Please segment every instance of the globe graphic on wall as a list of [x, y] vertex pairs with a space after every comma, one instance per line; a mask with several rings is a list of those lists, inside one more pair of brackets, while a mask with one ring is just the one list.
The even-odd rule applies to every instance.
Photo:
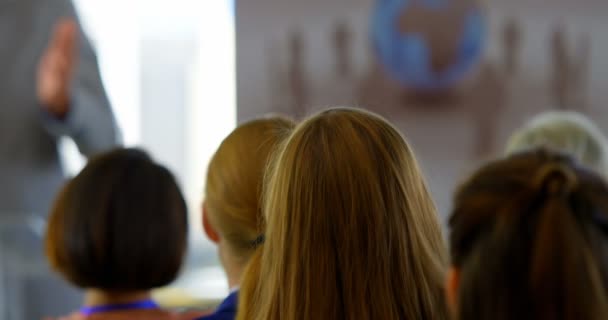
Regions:
[[426, 91], [443, 90], [451, 88], [458, 84], [479, 61], [483, 51], [487, 27], [483, 9], [478, 0], [378, 0], [372, 19], [371, 35], [377, 59], [391, 77], [408, 89]]

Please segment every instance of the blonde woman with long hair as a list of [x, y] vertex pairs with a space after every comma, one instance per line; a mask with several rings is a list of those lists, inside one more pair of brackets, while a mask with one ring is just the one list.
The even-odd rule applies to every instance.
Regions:
[[238, 319], [257, 320], [329, 319], [392, 320], [444, 319], [447, 314], [443, 296], [444, 271], [447, 266], [446, 253], [436, 210], [412, 151], [398, 131], [379, 116], [360, 110], [339, 108], [322, 112], [301, 123], [278, 150], [268, 177], [265, 192], [264, 214], [267, 224], [264, 243], [257, 250], [241, 289]]
[[243, 270], [253, 253], [263, 231], [263, 219], [261, 215], [261, 196], [264, 174], [271, 154], [278, 144], [288, 135], [295, 125], [292, 121], [279, 117], [269, 117], [246, 122], [235, 129], [222, 143], [214, 155], [208, 167], [203, 214], [204, 229], [209, 239], [217, 244], [221, 262], [227, 276], [231, 293], [216, 310], [214, 314], [201, 318], [201, 320], [223, 320], [235, 319], [237, 303], [237, 296]]

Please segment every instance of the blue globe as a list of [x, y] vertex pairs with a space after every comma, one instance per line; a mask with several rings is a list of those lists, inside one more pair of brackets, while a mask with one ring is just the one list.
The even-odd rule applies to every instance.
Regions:
[[477, 0], [378, 0], [371, 22], [371, 36], [377, 58], [388, 74], [406, 88], [423, 91], [432, 91], [449, 89], [458, 83], [479, 61], [483, 51], [487, 27], [483, 9]]

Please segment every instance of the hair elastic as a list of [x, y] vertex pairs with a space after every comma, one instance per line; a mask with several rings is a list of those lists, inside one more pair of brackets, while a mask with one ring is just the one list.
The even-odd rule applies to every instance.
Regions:
[[264, 244], [265, 240], [265, 236], [264, 234], [260, 234], [256, 239], [251, 242], [251, 246], [254, 248], [256, 248], [261, 245]]

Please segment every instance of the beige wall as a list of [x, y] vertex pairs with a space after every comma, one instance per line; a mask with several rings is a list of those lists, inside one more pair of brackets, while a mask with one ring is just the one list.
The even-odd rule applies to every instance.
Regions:
[[[289, 97], [285, 97], [284, 74], [288, 58], [287, 37], [292, 30], [301, 30], [306, 38], [306, 68], [311, 94], [310, 104], [317, 108], [338, 104], [352, 105], [362, 103], [353, 92], [353, 88], [359, 87], [369, 62], [368, 37], [368, 18], [373, 4], [372, 0], [242, 0], [237, 3], [237, 63], [239, 120], [245, 120], [268, 112], [279, 111], [289, 112]], [[490, 37], [485, 60], [496, 63], [500, 53], [499, 40], [501, 26], [507, 17], [516, 16], [521, 21], [524, 34], [522, 54], [522, 72], [515, 78], [505, 83], [505, 105], [496, 118], [494, 145], [494, 153], [498, 152], [510, 132], [533, 114], [554, 107], [549, 91], [549, 79], [551, 74], [549, 48], [551, 29], [562, 20], [565, 24], [572, 41], [585, 32], [590, 34], [592, 42], [590, 83], [587, 96], [588, 104], [587, 110], [603, 129], [608, 129], [608, 114], [604, 106], [608, 83], [608, 65], [601, 60], [608, 55], [608, 25], [604, 22], [608, 15], [608, 2], [601, 0], [489, 0], [487, 5], [490, 24]], [[467, 175], [484, 157], [475, 154], [476, 129], [480, 120], [471, 108], [468, 98], [457, 106], [409, 107], [386, 105], [373, 109], [385, 116], [399, 127], [414, 146], [426, 173], [441, 212], [445, 216], [449, 212], [451, 194], [457, 182]], [[330, 39], [333, 24], [345, 18], [350, 22], [354, 33], [354, 58], [357, 70], [354, 78], [348, 81], [337, 80], [333, 74], [333, 56]], [[488, 104], [489, 109], [495, 103], [490, 100], [472, 100]]]

